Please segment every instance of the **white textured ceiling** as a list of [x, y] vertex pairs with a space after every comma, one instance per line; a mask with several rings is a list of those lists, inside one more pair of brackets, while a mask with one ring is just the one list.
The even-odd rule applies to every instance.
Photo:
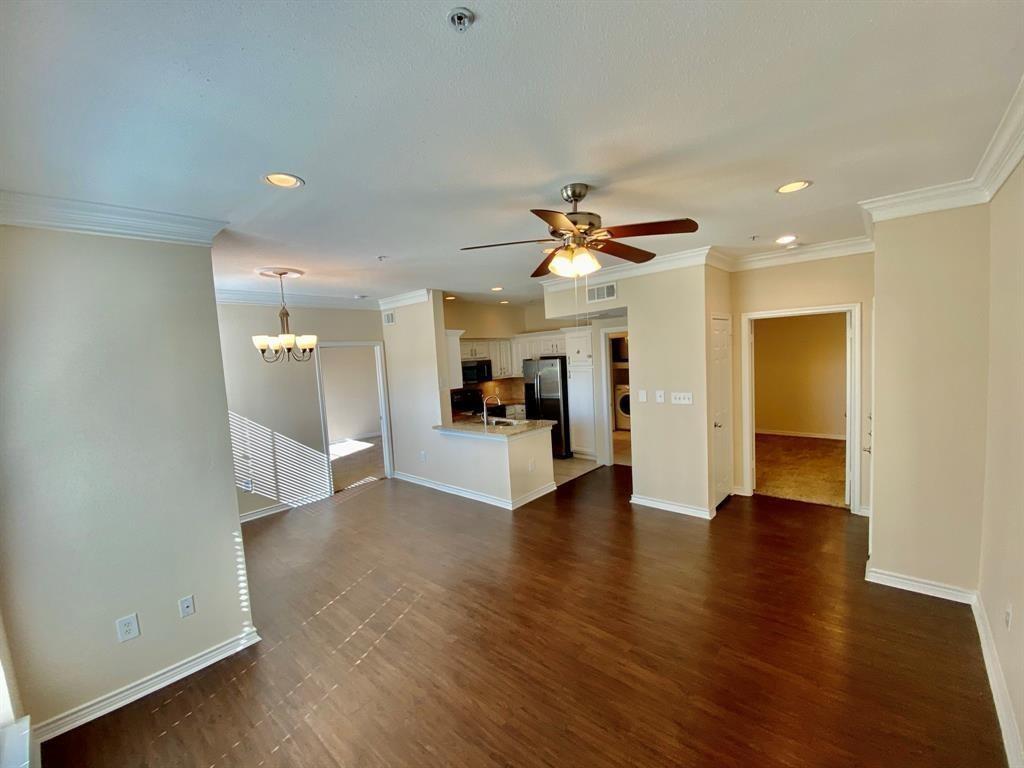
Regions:
[[[308, 278], [288, 285], [295, 292], [346, 297], [362, 292], [376, 298], [426, 286], [496, 300], [489, 287], [505, 285], [504, 297], [521, 301], [541, 294], [528, 275], [543, 256], [535, 245], [460, 254], [463, 245], [545, 236], [544, 226], [527, 211], [532, 207], [564, 208], [557, 189], [571, 180], [595, 185], [584, 206], [611, 224], [690, 216], [702, 225], [694, 235], [633, 239], [631, 244], [666, 253], [712, 244], [739, 249], [758, 233], [765, 251], [779, 233], [794, 232], [807, 244], [864, 234], [857, 200], [970, 177], [1024, 71], [1024, 2], [512, 2], [489, 0], [349, 3], [171, 2], [0, 2], [0, 188], [230, 221], [214, 244], [215, 274], [221, 289], [272, 289], [252, 272], [257, 265], [282, 264], [308, 269]], [[446, 12], [458, 1], [473, 7], [478, 23], [461, 36], [447, 27]], [[290, 170], [309, 182], [298, 191], [274, 190], [260, 181], [264, 172]], [[778, 184], [803, 176], [816, 180], [811, 190], [787, 197], [773, 193]]]

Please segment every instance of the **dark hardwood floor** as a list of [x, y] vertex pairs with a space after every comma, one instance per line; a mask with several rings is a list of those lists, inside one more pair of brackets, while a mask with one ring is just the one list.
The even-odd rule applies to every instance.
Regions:
[[732, 498], [710, 522], [629, 505], [630, 469], [615, 467], [595, 470], [512, 514], [400, 481], [381, 481], [348, 500], [333, 499], [247, 524], [244, 531], [256, 624], [264, 641], [155, 694], [44, 744], [44, 767], [83, 766], [313, 767], [352, 766], [585, 766], [592, 768], [631, 766], [943, 766], [969, 768], [1006, 765], [970, 607], [864, 582], [867, 521], [842, 510], [768, 498]]

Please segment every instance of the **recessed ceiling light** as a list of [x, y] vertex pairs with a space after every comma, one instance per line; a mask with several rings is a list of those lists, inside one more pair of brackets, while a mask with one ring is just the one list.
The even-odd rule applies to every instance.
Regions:
[[787, 245], [796, 241], [797, 238], [796, 235], [788, 234], [780, 237], [776, 239], [775, 243], [782, 245]]
[[492, 293], [493, 292], [499, 292], [503, 290], [504, 289], [500, 286], [496, 286], [491, 288]]
[[776, 191], [782, 194], [786, 194], [800, 191], [806, 189], [814, 183], [809, 180], [796, 180], [779, 186]]
[[509, 300], [502, 300], [498, 303], [505, 305], [505, 304], [509, 304]]
[[799, 243], [794, 242], [785, 246], [786, 250], [793, 249], [799, 247]]
[[452, 295], [450, 295], [445, 297], [444, 297], [446, 301], [450, 301], [455, 300], [456, 297]]
[[281, 172], [276, 172], [265, 175], [264, 180], [271, 185], [283, 188], [297, 188], [303, 186], [305, 182], [303, 179], [293, 174]]

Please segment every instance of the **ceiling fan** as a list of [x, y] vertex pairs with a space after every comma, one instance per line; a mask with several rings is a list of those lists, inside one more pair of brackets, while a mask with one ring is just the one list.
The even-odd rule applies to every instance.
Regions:
[[546, 257], [530, 277], [540, 277], [549, 273], [562, 277], [581, 277], [602, 268], [591, 251], [603, 253], [636, 263], [642, 263], [654, 258], [655, 253], [617, 242], [617, 238], [697, 232], [698, 224], [690, 218], [607, 227], [602, 227], [601, 217], [595, 213], [578, 211], [578, 204], [589, 192], [589, 185], [582, 183], [570, 183], [561, 188], [561, 197], [573, 207], [569, 213], [531, 208], [532, 213], [540, 218], [548, 225], [550, 237], [543, 239], [519, 241], [464, 247], [463, 251], [519, 244], [560, 242], [560, 245], [545, 249]]

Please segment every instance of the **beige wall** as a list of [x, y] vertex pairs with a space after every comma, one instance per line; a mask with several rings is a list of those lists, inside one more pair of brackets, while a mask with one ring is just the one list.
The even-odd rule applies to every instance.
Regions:
[[395, 308], [395, 324], [384, 327], [395, 472], [404, 475], [469, 491], [495, 500], [510, 501], [552, 482], [550, 435], [545, 431], [515, 442], [485, 440], [443, 434], [433, 429], [435, 425], [452, 423], [447, 376], [447, 346], [440, 291], [430, 291], [428, 301]]
[[499, 305], [496, 298], [495, 303], [470, 302], [457, 299], [443, 302], [444, 327], [448, 329], [465, 330], [463, 338], [507, 338], [525, 332], [524, 307], [520, 305]]
[[[23, 706], [37, 724], [240, 635], [250, 627], [250, 612], [241, 602], [235, 558], [241, 552], [238, 513], [233, 491], [227, 413], [209, 249], [96, 236], [0, 226], [0, 358], [0, 493], [0, 605]], [[139, 613], [141, 637], [118, 644], [114, 621], [134, 611]], [[194, 593], [198, 613], [184, 621], [178, 617], [177, 599]], [[25, 358], [28, 340], [36, 354]]]
[[21, 707], [16, 682], [13, 672], [13, 666], [7, 641], [2, 614], [0, 614], [0, 729], [9, 724], [15, 717], [15, 712], [21, 712]]
[[880, 222], [875, 225], [875, 277], [877, 334], [874, 457], [873, 550], [870, 563], [873, 568], [969, 589], [977, 587], [985, 468], [987, 370], [988, 366], [989, 220], [987, 206], [980, 205]]
[[846, 314], [824, 314], [764, 319], [754, 321], [754, 340], [755, 423], [758, 433], [784, 433], [846, 439]]
[[381, 432], [380, 412], [375, 350], [371, 345], [350, 347], [321, 347], [320, 354], [329, 441], [334, 442], [342, 439], [377, 435]]
[[545, 314], [545, 304], [542, 302], [533, 304], [529, 304], [524, 307], [524, 332], [528, 333], [552, 330], [558, 330], [566, 325], [565, 318], [558, 318], [548, 319]]
[[[737, 485], [742, 483], [741, 369], [740, 345], [742, 313], [846, 304], [861, 304], [862, 329], [861, 388], [861, 447], [871, 447], [872, 373], [871, 366], [872, 330], [872, 300], [874, 296], [874, 256], [870, 253], [731, 273], [730, 278], [733, 321], [733, 417], [734, 475]], [[871, 503], [871, 454], [861, 453], [861, 505], [866, 506]]]
[[[630, 391], [648, 390], [648, 403], [641, 403], [636, 396], [631, 397], [631, 434], [633, 465], [633, 493], [641, 496], [705, 510], [709, 508], [706, 357], [705, 266], [691, 267], [618, 280], [618, 298], [602, 304], [602, 310], [627, 307], [630, 345]], [[577, 306], [573, 289], [545, 293], [547, 315], [554, 318], [574, 316]], [[693, 392], [693, 406], [673, 406], [669, 402], [671, 391]], [[655, 403], [655, 390], [666, 391], [666, 403]]]
[[[284, 458], [270, 456], [259, 463], [256, 488], [263, 488], [264, 493], [236, 490], [239, 510], [245, 514], [280, 502], [290, 503], [305, 492], [321, 486], [327, 490], [326, 460], [315, 366], [314, 361], [264, 363], [251, 343], [251, 335], [276, 332], [279, 328], [278, 307], [240, 304], [217, 304], [217, 311], [228, 405], [231, 411], [252, 422], [253, 429], [269, 430], [286, 453]], [[317, 334], [320, 341], [375, 341], [383, 339], [381, 313], [377, 310], [352, 310], [294, 307], [290, 309], [292, 330]], [[308, 477], [296, 478], [293, 470], [277, 472], [277, 465], [287, 461], [290, 455], [296, 455], [295, 464], [305, 467], [324, 465], [324, 474], [311, 473]], [[259, 482], [264, 475], [279, 475], [295, 487], [280, 489], [273, 480]]]
[[[1024, 733], [1024, 166], [1019, 166], [990, 203], [990, 243], [991, 255], [988, 363], [988, 393], [986, 455], [980, 573], [980, 591], [1014, 709], [1018, 733]], [[1007, 630], [1003, 613], [1009, 604], [1015, 607], [1014, 631]]]

